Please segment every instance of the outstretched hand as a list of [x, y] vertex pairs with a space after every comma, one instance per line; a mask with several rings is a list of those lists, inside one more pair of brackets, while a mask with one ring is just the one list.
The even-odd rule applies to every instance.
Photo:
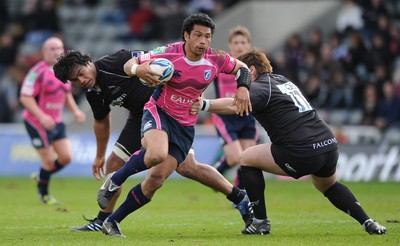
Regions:
[[243, 87], [239, 87], [233, 101], [232, 105], [235, 105], [237, 109], [236, 110], [236, 114], [238, 114], [242, 117], [244, 112], [245, 114], [246, 115], [250, 115], [248, 114], [252, 111], [252, 107], [249, 94], [249, 90], [247, 88]]

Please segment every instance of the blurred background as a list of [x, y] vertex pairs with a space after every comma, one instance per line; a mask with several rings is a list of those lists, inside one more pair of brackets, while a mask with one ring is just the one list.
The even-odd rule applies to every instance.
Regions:
[[[323, 118], [329, 123], [341, 145], [341, 155], [339, 163], [339, 179], [354, 181], [366, 180], [400, 181], [400, 1], [394, 0], [291, 0], [242, 1], [238, 0], [14, 0], [1, 0], [0, 5], [0, 155], [0, 176], [13, 175], [27, 175], [38, 168], [39, 161], [22, 124], [21, 113], [22, 108], [18, 101], [19, 90], [26, 72], [41, 58], [40, 48], [43, 41], [50, 36], [58, 36], [64, 40], [66, 48], [85, 51], [95, 59], [123, 48], [149, 50], [164, 44], [181, 40], [181, 23], [188, 14], [195, 12], [206, 12], [216, 21], [216, 31], [211, 46], [228, 51], [227, 42], [230, 29], [238, 25], [246, 26], [251, 32], [253, 46], [263, 50], [271, 61], [275, 73], [283, 74], [299, 86]], [[66, 111], [65, 116], [69, 136], [72, 140], [74, 155], [72, 165], [58, 175], [75, 176], [91, 176], [91, 165], [95, 155], [95, 140], [92, 131], [92, 114], [81, 89], [74, 88], [74, 97], [87, 115], [88, 121], [83, 125], [77, 125]], [[221, 148], [208, 113], [201, 112], [196, 131], [195, 147], [197, 160], [212, 165], [221, 156]], [[108, 150], [110, 151], [127, 117], [127, 111], [116, 107], [112, 112], [112, 135]], [[260, 142], [270, 141], [265, 132], [260, 131]], [[206, 92], [208, 98], [212, 98], [214, 89], [210, 87]]]

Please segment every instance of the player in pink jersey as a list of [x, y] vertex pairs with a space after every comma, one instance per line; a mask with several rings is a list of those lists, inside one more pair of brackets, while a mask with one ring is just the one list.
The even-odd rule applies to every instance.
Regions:
[[[238, 165], [241, 153], [250, 146], [255, 146], [258, 138], [258, 133], [255, 118], [251, 115], [245, 116], [212, 114], [212, 118], [219, 137], [222, 144], [224, 153], [225, 155], [214, 165], [219, 172], [223, 174], [230, 168]], [[247, 28], [241, 26], [237, 26], [231, 30], [228, 40], [228, 46], [232, 56], [236, 58], [240, 55], [250, 50], [251, 46], [251, 34]], [[233, 97], [235, 95], [237, 88], [237, 84], [234, 76], [229, 74], [224, 74], [222, 73], [214, 80], [215, 92], [217, 98]], [[235, 181], [235, 186], [241, 189], [244, 189], [244, 185], [241, 176], [241, 172], [239, 167]]]
[[246, 65], [224, 52], [209, 47], [215, 27], [213, 20], [208, 15], [195, 13], [185, 19], [182, 29], [182, 37], [185, 42], [179, 42], [155, 49], [151, 52], [129, 60], [124, 66], [125, 73], [131, 76], [135, 75], [145, 80], [151, 86], [160, 84], [159, 80], [155, 78], [156, 73], [149, 68], [149, 62], [158, 57], [167, 58], [174, 64], [175, 71], [172, 79], [162, 86], [157, 86], [150, 100], [146, 105], [142, 121], [142, 149], [134, 154], [122, 168], [115, 172], [108, 175], [98, 194], [98, 202], [101, 207], [106, 207], [120, 187], [129, 176], [160, 164], [159, 173], [159, 187], [148, 187], [145, 181], [135, 187], [129, 192], [125, 202], [104, 221], [102, 230], [105, 234], [113, 236], [123, 236], [118, 225], [126, 216], [148, 203], [157, 189], [162, 186], [164, 181], [186, 157], [193, 142], [194, 134], [194, 128], [198, 115], [189, 113], [191, 106], [201, 95], [207, 87], [219, 73], [226, 73], [237, 74], [237, 83], [238, 89], [234, 101], [240, 115], [247, 114], [252, 110], [249, 100], [250, 74]]
[[[37, 151], [42, 162], [39, 174], [33, 174], [33, 178], [37, 181], [40, 201], [50, 206], [58, 203], [49, 193], [48, 187], [51, 175], [57, 172], [70, 163], [72, 156], [72, 152], [70, 140], [66, 138], [66, 132], [64, 123], [62, 121], [62, 114], [65, 105], [71, 111], [79, 123], [85, 122], [85, 114], [81, 112], [75, 102], [71, 92], [71, 84], [62, 84], [55, 76], [53, 70], [53, 66], [64, 52], [64, 44], [59, 38], [53, 37], [46, 40], [42, 47], [43, 60], [38, 62], [35, 66], [30, 69], [23, 82], [20, 95], [20, 102], [24, 106], [23, 117], [25, 125], [33, 146]], [[54, 151], [57, 156], [54, 160]]]

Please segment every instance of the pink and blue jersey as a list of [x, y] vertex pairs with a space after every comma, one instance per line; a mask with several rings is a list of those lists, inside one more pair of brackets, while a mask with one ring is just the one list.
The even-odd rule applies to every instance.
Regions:
[[215, 86], [216, 94], [217, 98], [222, 98], [227, 97], [232, 98], [236, 95], [237, 89], [237, 83], [235, 79], [235, 75], [229, 74], [219, 74], [217, 79], [215, 81]]
[[149, 101], [148, 104], [155, 104], [180, 123], [185, 126], [194, 126], [199, 115], [191, 115], [189, 112], [191, 106], [213, 80], [222, 73], [231, 73], [234, 69], [236, 65], [236, 60], [227, 53], [219, 50], [210, 48], [206, 50], [204, 56], [198, 61], [192, 62], [185, 57], [184, 46], [184, 42], [178, 42], [157, 48], [151, 52], [144, 54], [139, 57], [139, 62], [142, 63], [154, 58], [165, 58], [170, 60], [174, 65], [175, 70], [172, 79], [162, 86], [157, 87]]
[[[69, 83], [65, 84], [61, 82], [55, 77], [52, 66], [43, 61], [39, 61], [34, 67], [32, 67], [23, 82], [20, 95], [25, 96], [30, 96], [35, 98], [39, 107], [40, 107], [43, 112], [51, 116], [56, 123], [62, 123], [62, 114], [66, 99], [67, 93], [71, 91], [71, 84]], [[26, 109], [24, 109], [23, 114], [24, 119], [29, 122], [38, 122], [38, 119]]]

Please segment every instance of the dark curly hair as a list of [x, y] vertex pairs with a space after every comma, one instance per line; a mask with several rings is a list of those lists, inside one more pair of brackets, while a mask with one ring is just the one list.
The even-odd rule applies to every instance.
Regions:
[[92, 60], [89, 54], [84, 54], [79, 51], [73, 50], [68, 50], [65, 55], [61, 56], [58, 60], [58, 61], [54, 66], [53, 68], [55, 75], [61, 82], [66, 83], [71, 75], [72, 71], [79, 65], [86, 66], [89, 62], [93, 61]]
[[193, 28], [193, 26], [197, 24], [198, 25], [205, 26], [211, 28], [211, 34], [213, 34], [215, 29], [215, 24], [213, 20], [207, 14], [201, 13], [194, 13], [187, 17], [186, 17], [183, 23], [182, 30], [182, 39], [184, 42], [184, 34], [186, 31], [189, 35], [190, 34]]

